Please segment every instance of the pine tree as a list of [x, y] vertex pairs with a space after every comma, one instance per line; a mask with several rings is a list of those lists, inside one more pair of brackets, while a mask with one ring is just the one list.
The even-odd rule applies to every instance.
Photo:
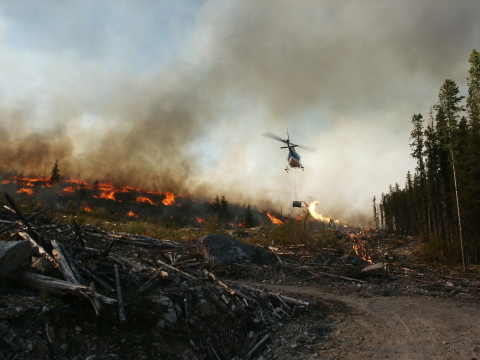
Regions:
[[407, 171], [405, 187], [403, 199], [404, 203], [404, 209], [406, 210], [405, 217], [405, 231], [417, 235], [418, 233], [418, 221], [419, 219], [417, 215], [418, 211], [415, 201], [414, 196], [414, 182], [412, 178], [412, 174], [408, 171]]
[[57, 159], [51, 171], [50, 181], [51, 183], [55, 183], [60, 181], [61, 177], [59, 169], [59, 164]]
[[217, 194], [213, 202], [210, 204], [209, 209], [211, 212], [217, 215], [220, 213], [221, 207], [220, 199], [218, 195]]
[[412, 121], [414, 128], [411, 133], [410, 139], [413, 140], [410, 146], [412, 150], [411, 156], [416, 160], [417, 164], [416, 171], [420, 177], [420, 182], [425, 176], [425, 166], [423, 154], [424, 152], [424, 144], [423, 121], [423, 116], [420, 114], [412, 116]]
[[252, 210], [250, 205], [248, 205], [245, 211], [243, 218], [243, 223], [244, 227], [249, 228], [253, 227], [254, 225], [254, 219]]
[[226, 219], [230, 217], [229, 204], [229, 203], [223, 195], [220, 201], [220, 210], [219, 217], [223, 219]]
[[[468, 245], [462, 233], [461, 206], [460, 207], [455, 155], [454, 150], [458, 125], [459, 113], [465, 110], [464, 106], [460, 104], [461, 100], [465, 97], [458, 95], [459, 91], [458, 87], [453, 80], [447, 79], [441, 87], [439, 95], [439, 102], [435, 107], [438, 111], [439, 119], [442, 119], [442, 127], [436, 127], [442, 130], [441, 137], [443, 150], [450, 154], [449, 160], [451, 167], [451, 172], [453, 176], [453, 192], [457, 213], [457, 219], [458, 233], [460, 241], [462, 260], [464, 271], [467, 271], [469, 266]], [[450, 188], [445, 187], [447, 202], [450, 197]], [[446, 219], [450, 224], [450, 217], [448, 217], [448, 208], [444, 210], [447, 215]], [[449, 226], [448, 232], [453, 235], [453, 228]], [[448, 171], [445, 167], [445, 179]]]
[[424, 143], [425, 147], [424, 153], [426, 170], [425, 169], [426, 181], [427, 207], [427, 219], [426, 223], [427, 229], [427, 233], [434, 233], [438, 237], [440, 232], [438, 220], [440, 199], [439, 180], [439, 147], [438, 138], [434, 123], [433, 114], [430, 112], [430, 122], [424, 132], [425, 139]]
[[466, 158], [467, 168], [468, 183], [466, 191], [466, 196], [469, 200], [469, 204], [466, 215], [466, 223], [471, 225], [470, 235], [473, 239], [474, 247], [474, 253], [477, 261], [480, 261], [480, 222], [478, 215], [480, 208], [480, 180], [480, 52], [474, 49], [469, 58], [469, 62], [471, 66], [469, 70], [469, 77], [467, 78], [468, 94], [466, 102], [466, 106], [468, 114], [469, 140]]
[[468, 92], [468, 96], [466, 102], [466, 110], [467, 108], [470, 124], [473, 128], [473, 125], [478, 126], [480, 122], [480, 52], [474, 49], [471, 54], [469, 60], [471, 66], [469, 70], [469, 77], [467, 78]]
[[229, 203], [223, 195], [221, 199], [220, 199], [218, 195], [215, 198], [214, 202], [211, 203], [209, 207], [209, 211], [217, 216], [219, 220], [220, 220], [224, 223], [230, 216]]
[[373, 200], [373, 216], [375, 229], [378, 230], [379, 228], [379, 218], [377, 208], [376, 198], [374, 195]]

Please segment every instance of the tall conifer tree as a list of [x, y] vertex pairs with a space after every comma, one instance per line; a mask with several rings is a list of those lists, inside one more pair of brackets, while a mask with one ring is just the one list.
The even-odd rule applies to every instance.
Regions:
[[[453, 192], [457, 213], [458, 234], [460, 239], [460, 243], [463, 267], [466, 272], [469, 266], [468, 245], [462, 231], [461, 208], [460, 204], [458, 186], [456, 166], [456, 157], [459, 155], [454, 152], [457, 139], [458, 125], [458, 120], [460, 116], [460, 112], [465, 110], [465, 107], [460, 103], [464, 97], [458, 95], [459, 91], [458, 87], [453, 80], [447, 79], [441, 87], [439, 95], [439, 103], [434, 107], [438, 110], [437, 119], [442, 121], [441, 136], [443, 150], [450, 155], [449, 159], [451, 164], [451, 169], [453, 177]], [[450, 189], [446, 183], [445, 193], [448, 202], [450, 196]], [[448, 226], [447, 231], [453, 235], [453, 229]], [[445, 178], [446, 180], [448, 171], [445, 167]], [[451, 222], [448, 216], [445, 220]], [[448, 215], [448, 207], [445, 212]]]
[[480, 52], [474, 49], [469, 58], [470, 67], [469, 72], [469, 77], [467, 78], [468, 94], [466, 102], [466, 106], [468, 114], [468, 121], [469, 139], [467, 153], [468, 188], [466, 190], [466, 195], [470, 201], [467, 211], [467, 223], [471, 224], [472, 228], [469, 235], [473, 238], [474, 248], [474, 253], [477, 261], [480, 261], [480, 221], [478, 217], [480, 210], [480, 173]]
[[53, 183], [59, 182], [61, 177], [59, 169], [59, 163], [57, 159], [51, 171], [50, 182]]

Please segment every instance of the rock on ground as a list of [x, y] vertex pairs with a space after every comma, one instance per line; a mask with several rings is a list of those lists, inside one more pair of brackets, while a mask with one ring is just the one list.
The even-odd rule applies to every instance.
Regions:
[[23, 241], [18, 241], [0, 242], [0, 279], [7, 277], [23, 265], [28, 262], [29, 262], [32, 255], [32, 248], [29, 241], [25, 240]]
[[259, 247], [247, 244], [225, 235], [215, 234], [209, 234], [201, 239], [200, 243], [202, 254], [206, 260], [211, 261], [218, 265], [226, 265], [236, 263], [244, 263], [262, 265], [271, 262], [275, 259], [274, 255]]

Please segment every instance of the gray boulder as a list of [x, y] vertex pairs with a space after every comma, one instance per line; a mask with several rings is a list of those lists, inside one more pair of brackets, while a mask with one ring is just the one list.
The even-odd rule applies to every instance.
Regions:
[[28, 240], [21, 241], [16, 241], [0, 242], [0, 279], [7, 277], [18, 269], [26, 263], [31, 261], [31, 257], [33, 254], [32, 248]]
[[275, 256], [261, 248], [241, 242], [229, 236], [217, 234], [208, 234], [200, 240], [200, 246], [203, 257], [207, 260], [219, 265], [226, 265], [236, 263], [244, 263], [262, 265], [271, 262], [275, 260]]

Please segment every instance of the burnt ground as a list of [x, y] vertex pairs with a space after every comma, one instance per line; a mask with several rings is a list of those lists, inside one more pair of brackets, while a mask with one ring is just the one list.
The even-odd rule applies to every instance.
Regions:
[[[117, 300], [115, 265], [119, 268], [126, 320], [120, 318], [117, 304], [103, 305], [98, 316], [89, 300], [74, 293], [60, 297], [51, 295], [47, 290], [31, 290], [17, 277], [0, 281], [0, 359], [314, 359], [471, 359], [480, 357], [480, 280], [477, 272], [467, 274], [436, 262], [426, 263], [415, 254], [416, 242], [409, 237], [387, 237], [377, 234], [360, 233], [352, 234], [338, 233], [335, 246], [325, 247], [320, 239], [307, 246], [272, 247], [278, 261], [266, 265], [236, 264], [220, 267], [203, 260], [196, 246], [128, 234], [113, 233], [86, 226], [76, 230], [68, 225], [37, 223], [33, 227], [45, 239], [58, 239], [72, 264], [77, 265], [84, 284], [95, 283], [99, 293]], [[56, 278], [63, 278], [57, 269], [44, 264], [34, 271]], [[17, 240], [20, 228], [3, 232], [2, 241]], [[242, 233], [244, 241], [250, 241], [247, 233]], [[184, 229], [187, 238], [190, 230]], [[378, 265], [368, 269], [371, 263]]]

